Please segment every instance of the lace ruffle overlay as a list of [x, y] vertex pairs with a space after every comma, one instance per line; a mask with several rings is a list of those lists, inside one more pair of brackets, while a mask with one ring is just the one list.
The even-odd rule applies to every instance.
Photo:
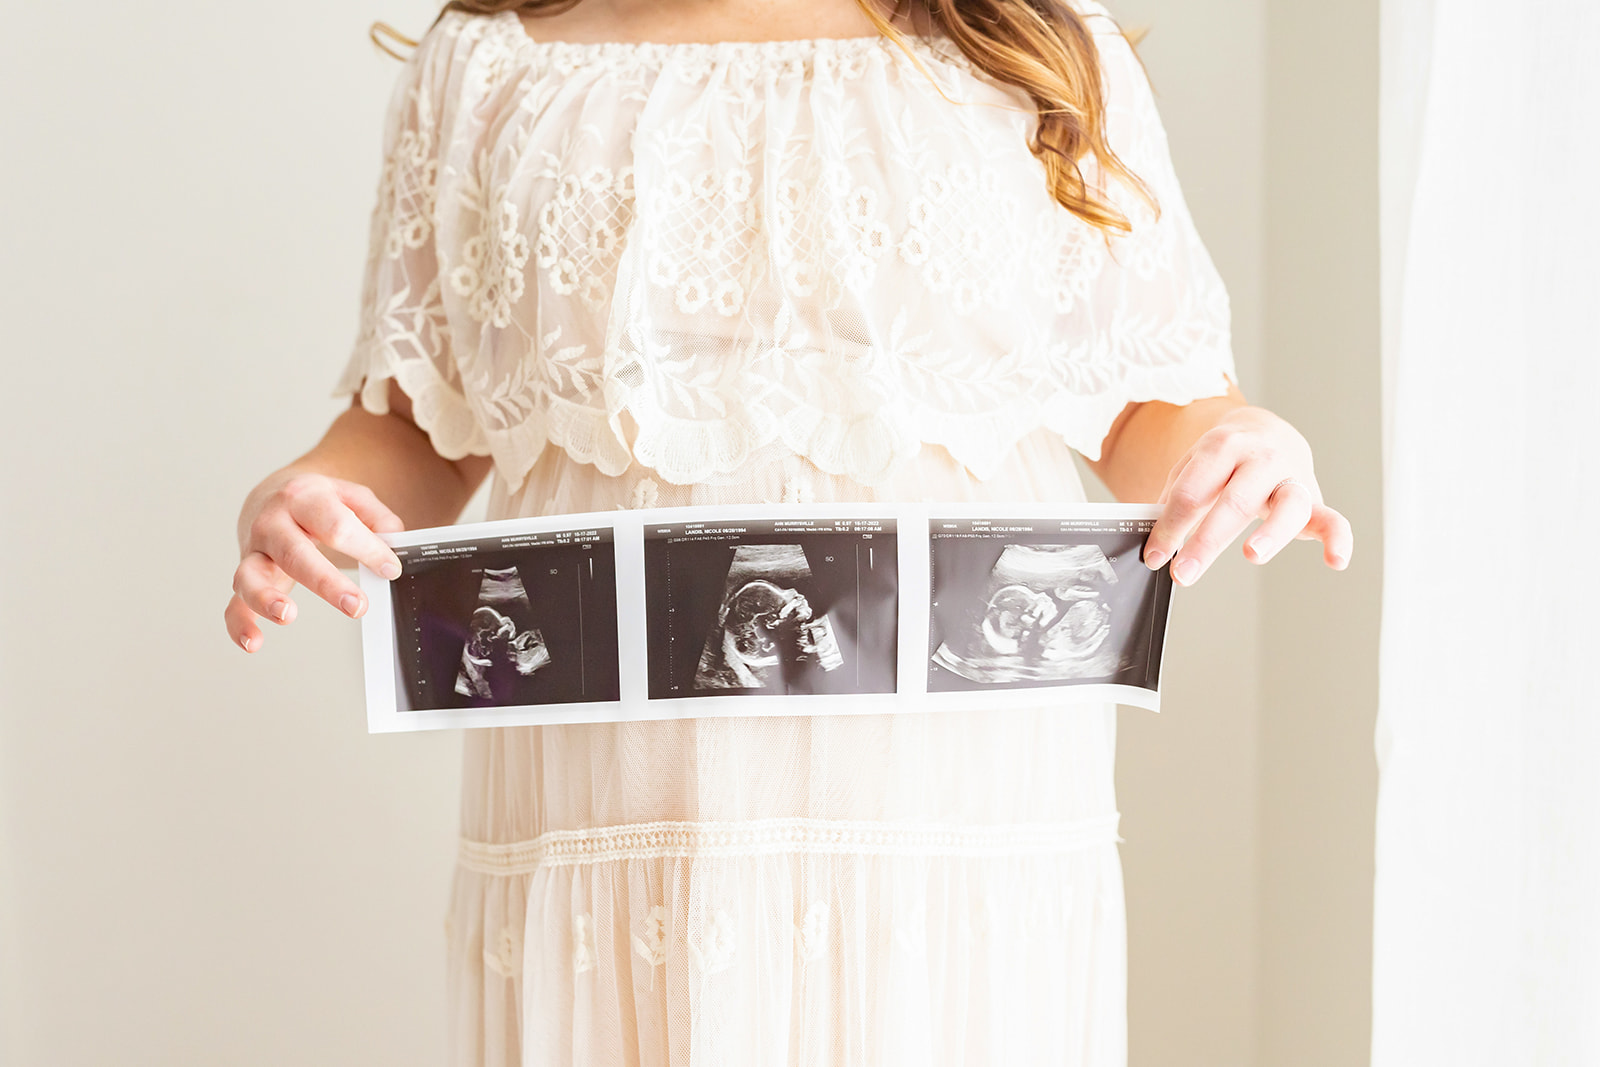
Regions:
[[398, 80], [388, 116], [358, 340], [338, 389], [381, 414], [390, 377], [413, 398], [417, 419], [442, 455], [489, 454], [512, 489], [551, 444], [609, 476], [641, 468], [674, 485], [733, 479], [778, 455], [802, 456], [824, 472], [875, 485], [927, 443], [940, 445], [981, 479], [995, 471], [1021, 436], [1046, 427], [1091, 459], [1126, 403], [1220, 395], [1234, 375], [1228, 294], [1194, 226], [1175, 175], [1150, 87], [1129, 47], [1106, 20], [1090, 18], [1105, 68], [1110, 143], [1154, 191], [1162, 209], [1158, 218], [1126, 187], [1106, 187], [1136, 227], [1111, 243], [1052, 200], [1026, 143], [1034, 118], [1026, 97], [977, 73], [948, 41], [916, 37], [908, 52], [881, 38], [673, 45], [534, 42], [513, 11], [483, 18], [450, 11], [424, 38]]

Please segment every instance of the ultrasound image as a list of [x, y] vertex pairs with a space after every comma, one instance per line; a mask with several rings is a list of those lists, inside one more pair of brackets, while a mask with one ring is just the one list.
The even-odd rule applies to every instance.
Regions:
[[1079, 536], [1052, 535], [935, 537], [931, 543], [930, 691], [1101, 683], [1129, 684], [1155, 690], [1171, 577], [1148, 569], [1141, 560], [1143, 534], [1109, 533]]
[[[512, 678], [530, 676], [552, 661], [541, 632], [531, 625], [533, 611], [518, 571], [513, 567], [499, 570], [485, 569], [479, 596], [480, 604], [469, 621], [470, 636], [463, 649], [461, 670], [455, 681], [454, 690], [461, 695], [502, 703], [512, 698]], [[524, 620], [521, 632], [513, 616]]]
[[982, 614], [938, 646], [933, 662], [975, 682], [1062, 680], [1109, 676], [1117, 665], [1117, 650], [1109, 644], [1111, 610], [1104, 589], [1118, 580], [1104, 553], [1096, 545], [1006, 545], [991, 572]]
[[540, 540], [489, 538], [474, 541], [401, 548], [403, 572], [393, 585], [399, 683], [397, 697], [403, 711], [477, 707], [509, 707], [617, 700], [620, 692], [614, 545], [609, 531], [538, 535]]
[[741, 545], [734, 551], [715, 628], [707, 635], [694, 680], [696, 690], [766, 688], [794, 675], [812, 664], [824, 671], [836, 670], [844, 663], [827, 614], [814, 618], [810, 602], [800, 590], [812, 588], [812, 577], [801, 546], [795, 545]]
[[819, 520], [810, 528], [797, 530], [777, 521], [740, 520], [737, 524], [657, 527], [645, 536], [645, 563], [648, 694], [651, 699], [895, 692], [898, 632], [898, 564], [894, 526], [879, 520]]

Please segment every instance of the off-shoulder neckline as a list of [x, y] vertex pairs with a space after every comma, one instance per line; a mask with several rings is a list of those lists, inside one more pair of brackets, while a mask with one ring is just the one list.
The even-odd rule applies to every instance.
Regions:
[[[652, 41], [573, 41], [535, 37], [530, 33], [515, 9], [504, 9], [493, 15], [518, 35], [526, 46], [534, 50], [556, 50], [568, 52], [605, 52], [612, 53], [636, 51], [660, 54], [678, 51], [700, 52], [708, 50], [770, 53], [782, 55], [829, 50], [856, 50], [889, 44], [891, 39], [882, 34], [842, 37], [818, 37], [764, 40], [689, 41], [672, 42]], [[906, 33], [904, 39], [913, 44], [929, 44], [939, 38]]]
[[[531, 34], [516, 9], [503, 9], [490, 16], [515, 33], [522, 45], [533, 51], [560, 51], [569, 54], [611, 54], [635, 52], [663, 55], [684, 51], [703, 54], [707, 51], [765, 55], [772, 54], [784, 57], [825, 51], [856, 52], [893, 43], [890, 38], [882, 34], [840, 37], [816, 37], [768, 40], [737, 40], [669, 42], [653, 41], [613, 41], [587, 42], [540, 38]], [[940, 34], [919, 34], [907, 32], [901, 35], [908, 44], [936, 54], [960, 49], [947, 37]], [[1112, 17], [1099, 0], [1074, 0], [1084, 15]]]

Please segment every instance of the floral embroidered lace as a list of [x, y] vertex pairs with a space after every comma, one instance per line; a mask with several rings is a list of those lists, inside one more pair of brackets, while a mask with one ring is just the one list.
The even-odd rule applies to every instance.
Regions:
[[1124, 185], [1100, 182], [1136, 226], [1110, 241], [1051, 199], [1026, 144], [1034, 118], [1026, 97], [977, 73], [947, 40], [912, 37], [909, 52], [880, 38], [666, 45], [534, 42], [513, 11], [486, 18], [451, 12], [423, 39], [398, 82], [388, 117], [361, 327], [339, 391], [386, 411], [386, 379], [398, 379], [442, 455], [489, 454], [513, 490], [549, 444], [611, 476], [636, 465], [673, 484], [726, 480], [784, 453], [862, 484], [881, 483], [925, 442], [941, 445], [980, 478], [992, 474], [1022, 435], [1046, 426], [1090, 458], [1128, 401], [1220, 395], [1233, 372], [1227, 292], [1194, 227], [1172, 168], [1151, 91], [1128, 45], [1105, 21], [1091, 18], [1106, 67], [1109, 139], [1123, 160], [1150, 184], [1162, 209], [1158, 218]]

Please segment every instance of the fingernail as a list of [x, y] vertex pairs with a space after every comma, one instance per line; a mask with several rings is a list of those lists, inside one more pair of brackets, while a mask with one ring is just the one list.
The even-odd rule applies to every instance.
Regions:
[[1173, 564], [1172, 573], [1175, 580], [1181, 584], [1188, 585], [1198, 573], [1198, 563], [1192, 559], [1184, 559]]
[[360, 598], [354, 594], [346, 594], [341, 600], [340, 605], [341, 609], [349, 616], [354, 617], [357, 615], [360, 607]]
[[1159, 569], [1167, 558], [1166, 554], [1162, 551], [1158, 549], [1152, 549], [1147, 552], [1145, 559], [1146, 566], [1152, 569]]
[[279, 601], [272, 609], [273, 616], [280, 621], [286, 621], [288, 614], [288, 601]]
[[392, 560], [384, 563], [381, 567], [379, 572], [384, 579], [392, 581], [400, 576], [401, 568], [398, 562]]
[[240, 641], [241, 646], [246, 653], [254, 651], [252, 639], [248, 637], [242, 637]]
[[1333, 558], [1333, 563], [1335, 568], [1341, 570], [1347, 566], [1349, 561], [1347, 557], [1336, 555]]
[[1252, 555], [1256, 560], [1260, 560], [1266, 547], [1265, 540], [1257, 538], [1247, 541], [1246, 546]]

